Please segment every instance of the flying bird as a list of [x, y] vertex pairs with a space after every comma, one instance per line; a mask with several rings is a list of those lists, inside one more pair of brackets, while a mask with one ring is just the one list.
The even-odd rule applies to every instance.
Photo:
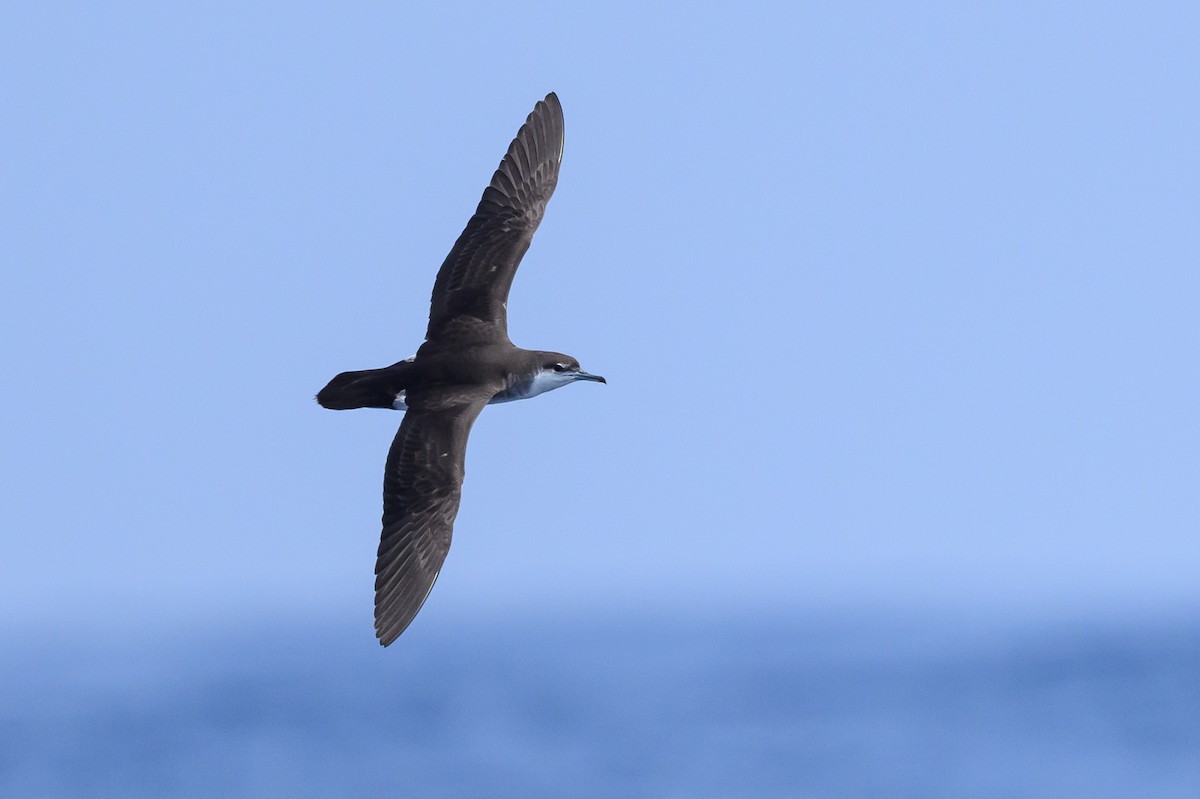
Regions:
[[551, 92], [528, 116], [496, 170], [475, 211], [438, 271], [434, 284], [426, 338], [414, 356], [383, 368], [344, 372], [333, 378], [315, 397], [327, 409], [386, 408], [405, 412], [388, 455], [384, 475], [382, 531], [375, 569], [375, 632], [382, 646], [388, 646], [408, 627], [431, 592], [450, 547], [453, 524], [459, 508], [468, 434], [485, 405], [530, 398], [577, 381], [607, 382], [603, 377], [585, 372], [575, 358], [558, 352], [518, 349], [507, 334], [507, 297], [518, 266], [530, 243], [557, 183], [563, 147], [564, 120], [558, 97]]

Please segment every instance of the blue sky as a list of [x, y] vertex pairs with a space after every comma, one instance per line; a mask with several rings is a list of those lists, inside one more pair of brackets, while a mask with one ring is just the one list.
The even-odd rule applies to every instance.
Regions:
[[398, 414], [322, 412], [311, 397], [337, 371], [391, 364], [420, 345], [433, 277], [522, 119], [545, 92], [556, 90], [566, 111], [567, 144], [559, 188], [511, 292], [510, 333], [519, 345], [565, 351], [610, 380], [487, 410], [473, 431], [464, 500], [449, 561], [414, 630], [442, 615], [505, 612], [820, 611], [880, 608], [1018, 614], [1172, 612], [1197, 606], [1200, 534], [1200, 312], [1200, 116], [1196, 110], [1198, 13], [1190, 4], [730, 4], [565, 6], [547, 3], [406, 8], [398, 4], [113, 4], [31, 4], [6, 10], [0, 30], [0, 333], [6, 345], [0, 391], [4, 622], [96, 626], [331, 615], [368, 633], [383, 462]]

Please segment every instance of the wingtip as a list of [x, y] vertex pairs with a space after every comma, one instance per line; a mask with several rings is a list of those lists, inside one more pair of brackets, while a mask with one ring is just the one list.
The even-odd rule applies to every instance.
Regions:
[[551, 90], [543, 100], [538, 102], [537, 106], [530, 118], [543, 109], [547, 109], [559, 131], [559, 146], [557, 156], [561, 162], [565, 147], [565, 126], [564, 115], [561, 103], [556, 93]]
[[394, 621], [386, 622], [381, 619], [376, 619], [375, 634], [381, 647], [387, 647], [400, 637], [400, 635], [408, 625], [397, 625]]
[[556, 93], [552, 91], [546, 95], [543, 100], [538, 101], [534, 110], [530, 115], [531, 118], [545, 109], [553, 116], [557, 118], [561, 126], [563, 115], [563, 111], [561, 103]]

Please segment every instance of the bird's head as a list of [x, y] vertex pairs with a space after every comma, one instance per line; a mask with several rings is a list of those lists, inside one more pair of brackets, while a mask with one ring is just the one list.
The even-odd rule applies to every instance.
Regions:
[[578, 381], [586, 381], [606, 383], [606, 378], [583, 371], [579, 363], [575, 358], [561, 353], [547, 352], [539, 352], [539, 367], [533, 376], [533, 393], [541, 393]]

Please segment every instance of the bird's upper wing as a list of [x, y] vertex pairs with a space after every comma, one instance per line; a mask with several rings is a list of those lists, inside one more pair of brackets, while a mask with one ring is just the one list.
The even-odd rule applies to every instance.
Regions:
[[383, 527], [376, 565], [375, 627], [380, 643], [387, 646], [401, 634], [418, 612], [435, 582], [450, 547], [453, 522], [458, 511], [464, 474], [465, 454], [469, 430], [494, 391], [479, 388], [468, 396], [443, 390], [412, 392], [405, 398], [409, 406], [389, 452], [385, 472]]
[[558, 99], [553, 92], [537, 104], [508, 149], [471, 219], [441, 266], [433, 288], [427, 340], [433, 344], [507, 340], [506, 302], [515, 272], [537, 229], [557, 182], [563, 147], [563, 115]]

